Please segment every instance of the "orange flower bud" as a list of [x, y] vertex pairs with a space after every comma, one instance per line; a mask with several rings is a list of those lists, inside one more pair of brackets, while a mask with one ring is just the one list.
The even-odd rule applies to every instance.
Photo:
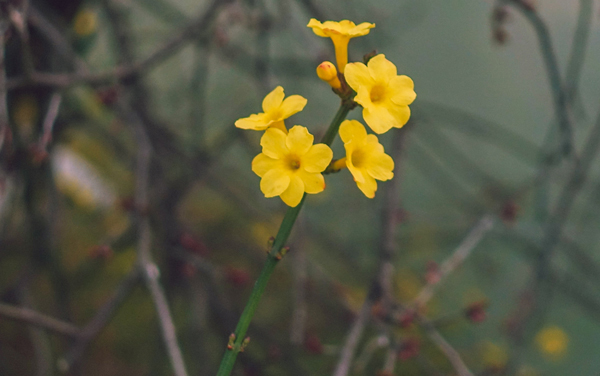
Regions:
[[337, 75], [337, 70], [333, 63], [329, 62], [330, 61], [325, 61], [318, 66], [316, 70], [318, 76], [322, 80], [328, 83], [332, 88], [337, 89], [341, 88], [341, 83]]

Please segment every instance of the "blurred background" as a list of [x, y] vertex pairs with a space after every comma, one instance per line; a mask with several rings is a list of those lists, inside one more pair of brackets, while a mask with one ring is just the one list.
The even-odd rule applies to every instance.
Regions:
[[[319, 139], [333, 118], [341, 100], [314, 73], [319, 62], [335, 59], [331, 42], [305, 27], [310, 18], [376, 23], [369, 35], [350, 41], [350, 61], [359, 61], [369, 51], [381, 52], [416, 83], [410, 124], [379, 137], [396, 163], [395, 179], [381, 184], [374, 200], [364, 197], [347, 171], [327, 176], [327, 190], [308, 198], [289, 241], [291, 251], [278, 265], [249, 329], [250, 345], [238, 358], [234, 375], [596, 375], [600, 370], [597, 352], [600, 341], [600, 178], [596, 155], [600, 142], [600, 74], [595, 63], [600, 59], [599, 4], [591, 0], [484, 0], [317, 1], [307, 0], [1, 0], [0, 11], [4, 62], [0, 68], [0, 375], [186, 375], [210, 375], [215, 375], [223, 352], [264, 262], [269, 238], [275, 234], [287, 207], [277, 198], [265, 199], [250, 165], [259, 148], [260, 133], [235, 129], [234, 121], [260, 111], [261, 99], [277, 85], [308, 99], [306, 108], [286, 123], [304, 125]], [[333, 145], [335, 159], [344, 155], [340, 140]], [[362, 119], [358, 108], [348, 118]]]

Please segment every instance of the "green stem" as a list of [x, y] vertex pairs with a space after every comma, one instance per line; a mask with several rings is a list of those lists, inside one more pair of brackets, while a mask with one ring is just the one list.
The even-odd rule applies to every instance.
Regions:
[[[217, 376], [229, 376], [235, 364], [236, 357], [242, 348], [242, 342], [243, 342], [248, 328], [256, 310], [261, 297], [272, 274], [278, 262], [283, 255], [282, 250], [290, 234], [294, 224], [303, 205], [306, 195], [306, 193], [300, 203], [295, 207], [288, 208], [279, 229], [271, 249], [268, 254], [266, 262], [260, 275], [254, 286], [248, 301], [234, 332], [235, 338], [232, 346], [227, 348], [223, 357], [218, 371]], [[354, 105], [352, 101], [342, 103], [321, 142], [330, 146], [336, 135], [340, 125]]]

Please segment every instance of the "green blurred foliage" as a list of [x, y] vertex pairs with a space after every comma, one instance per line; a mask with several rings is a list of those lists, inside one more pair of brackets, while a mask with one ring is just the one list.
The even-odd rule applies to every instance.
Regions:
[[[214, 375], [225, 346], [263, 264], [269, 236], [275, 235], [285, 209], [279, 199], [265, 199], [249, 163], [259, 151], [259, 133], [237, 131], [233, 121], [259, 111], [262, 97], [277, 85], [308, 98], [308, 105], [286, 125], [303, 124], [317, 137], [324, 132], [340, 101], [313, 71], [322, 60], [333, 60], [333, 46], [304, 27], [311, 17], [374, 22], [378, 26], [367, 36], [350, 42], [351, 62], [376, 48], [414, 80], [417, 95], [410, 124], [398, 132], [406, 132], [399, 171], [401, 208], [395, 257], [394, 294], [399, 303], [409, 303], [426, 284], [427, 264], [446, 260], [483, 213], [505, 215], [458, 270], [446, 278], [425, 311], [477, 375], [554, 375], [599, 373], [595, 345], [600, 335], [600, 292], [598, 288], [599, 170], [595, 163], [564, 227], [564, 236], [551, 262], [549, 280], [540, 299], [543, 306], [516, 345], [510, 324], [525, 307], [538, 262], [546, 222], [538, 214], [540, 199], [551, 212], [573, 168], [568, 162], [554, 166], [546, 184], [537, 184], [548, 130], [556, 128], [551, 92], [535, 35], [523, 14], [510, 7], [509, 39], [503, 45], [493, 41], [490, 25], [493, 3], [455, 0], [349, 1], [237, 1], [222, 5], [205, 26], [209, 32], [193, 40], [157, 66], [143, 72], [140, 81], [98, 86], [82, 85], [62, 90], [62, 101], [47, 159], [36, 165], [26, 150], [40, 137], [51, 89], [21, 89], [9, 91], [10, 126], [23, 153], [3, 178], [0, 211], [0, 301], [28, 307], [84, 328], [136, 265], [136, 238], [132, 204], [135, 193], [136, 135], [114, 102], [134, 95], [130, 87], [141, 84], [153, 148], [149, 215], [152, 226], [154, 252], [189, 372], [195, 375]], [[363, 197], [347, 172], [327, 177], [327, 190], [308, 199], [290, 244], [292, 250], [274, 274], [250, 328], [251, 346], [238, 360], [238, 375], [307, 375], [332, 373], [341, 345], [377, 271], [382, 212], [387, 204], [379, 194], [373, 201]], [[151, 297], [141, 284], [132, 291], [69, 375], [172, 375]], [[208, 1], [174, 0], [109, 1], [126, 20], [136, 61], [149, 55], [212, 5]], [[103, 0], [76, 4], [96, 26], [79, 36], [74, 22], [82, 15], [32, 0], [92, 71], [104, 71], [121, 62], [114, 24]], [[57, 374], [56, 363], [75, 345], [71, 340], [42, 330], [41, 343], [28, 326], [0, 318], [0, 375]], [[600, 59], [598, 25], [594, 22], [572, 114], [576, 149], [580, 152], [594, 123], [600, 97], [598, 72], [591, 63]], [[568, 65], [579, 3], [549, 0], [535, 4], [551, 33], [560, 67]], [[420, 328], [390, 329], [397, 341], [416, 337], [421, 345], [416, 357], [398, 361], [396, 372], [403, 375], [452, 374], [452, 366]], [[305, 272], [306, 318], [302, 345], [289, 341], [297, 291], [294, 278]], [[33, 50], [40, 70], [62, 73], [71, 69], [40, 35], [32, 34], [45, 47]], [[565, 352], [545, 353], [535, 334], [548, 326], [559, 326], [569, 340]], [[8, 77], [20, 76], [18, 44], [12, 36], [7, 47]], [[464, 308], [481, 300], [487, 302], [486, 320], [475, 324], [464, 317]], [[387, 331], [381, 322], [370, 324], [357, 349], [359, 358], [369, 341]], [[365, 365], [364, 374], [376, 374], [385, 360], [385, 350], [379, 349]], [[35, 371], [44, 347], [51, 352], [48, 373]], [[332, 146], [337, 159], [343, 153], [339, 140]], [[391, 135], [379, 137], [389, 148]], [[359, 109], [349, 116], [360, 119]]]

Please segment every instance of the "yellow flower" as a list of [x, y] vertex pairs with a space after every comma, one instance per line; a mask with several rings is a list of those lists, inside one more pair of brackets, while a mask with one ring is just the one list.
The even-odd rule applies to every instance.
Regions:
[[331, 62], [325, 61], [318, 66], [316, 70], [318, 77], [322, 80], [326, 82], [334, 89], [340, 89], [341, 83], [338, 77], [336, 68]]
[[307, 26], [313, 29], [313, 32], [318, 36], [331, 38], [334, 45], [338, 70], [343, 73], [348, 60], [348, 44], [351, 38], [367, 35], [370, 31], [370, 29], [375, 27], [375, 24], [365, 22], [358, 25], [356, 25], [352, 22], [347, 20], [343, 20], [339, 22], [330, 21], [326, 21], [322, 23], [313, 18], [309, 22]]
[[377, 189], [377, 184], [375, 179], [385, 181], [393, 178], [394, 161], [390, 156], [384, 153], [384, 149], [375, 135], [367, 135], [365, 128], [361, 123], [355, 120], [346, 120], [340, 126], [339, 133], [344, 145], [346, 152], [346, 165], [352, 174], [359, 189], [369, 198], [373, 198]]
[[284, 89], [280, 86], [278, 86], [264, 98], [262, 103], [263, 113], [253, 114], [250, 117], [239, 119], [235, 122], [235, 126], [243, 129], [264, 130], [270, 127], [278, 128], [287, 134], [287, 130], [284, 124], [285, 119], [299, 112], [305, 107], [307, 100], [299, 95], [294, 95], [290, 96], [284, 100]]
[[565, 353], [568, 343], [569, 339], [566, 333], [562, 329], [557, 326], [551, 326], [543, 329], [536, 335], [535, 339], [538, 346], [541, 351], [546, 354], [557, 357], [561, 356]]
[[345, 78], [349, 85], [357, 94], [354, 100], [363, 107], [363, 118], [373, 131], [379, 134], [385, 133], [393, 127], [400, 128], [407, 123], [410, 116], [409, 104], [413, 102], [416, 97], [413, 80], [404, 75], [397, 75], [397, 67], [381, 54], [372, 58], [367, 66], [361, 63], [350, 63], [346, 68]]
[[305, 192], [311, 194], [319, 193], [325, 189], [325, 182], [322, 173], [329, 164], [333, 156], [331, 149], [326, 144], [319, 144], [313, 145], [314, 138], [305, 127], [296, 125], [287, 134], [276, 128], [268, 128], [261, 139], [262, 153], [256, 156], [252, 162], [252, 171], [262, 178], [260, 184], [261, 191], [268, 197], [280, 196], [283, 201], [289, 206], [294, 207], [299, 204]]

